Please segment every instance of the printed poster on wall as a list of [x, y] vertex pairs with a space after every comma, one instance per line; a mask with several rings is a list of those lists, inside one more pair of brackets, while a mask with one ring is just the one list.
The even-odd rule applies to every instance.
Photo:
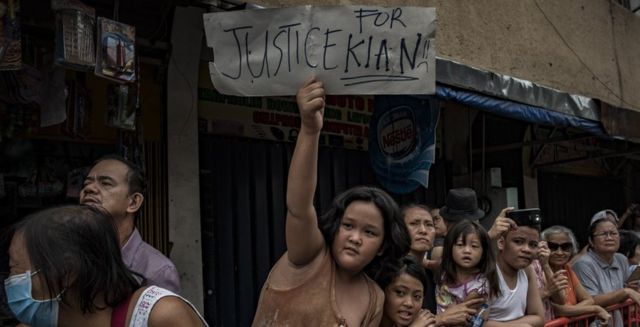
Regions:
[[95, 74], [121, 83], [126, 82], [132, 82], [136, 80], [135, 41], [135, 26], [129, 25], [102, 17], [98, 17], [97, 22], [97, 34], [96, 57]]
[[326, 94], [435, 94], [435, 49], [436, 15], [435, 8], [417, 7], [337, 6], [299, 6], [286, 8], [208, 13], [203, 15], [207, 44], [212, 49], [214, 61], [209, 63], [210, 77], [217, 90], [222, 94], [242, 96], [271, 96], [294, 95], [299, 87], [312, 74], [325, 83]]
[[22, 68], [21, 24], [20, 23], [20, 0], [0, 0], [0, 71], [11, 70], [18, 70]]
[[[294, 97], [243, 97], [224, 95], [213, 88], [206, 66], [202, 66], [200, 70], [198, 96], [199, 131], [205, 133], [279, 141], [295, 142], [300, 126], [300, 121], [297, 105]], [[367, 150], [368, 144], [369, 124], [373, 110], [373, 96], [345, 95], [330, 95], [326, 97], [325, 119], [319, 144], [334, 147], [359, 150]]]
[[374, 109], [369, 134], [369, 150], [372, 167], [381, 185], [388, 191], [399, 194], [412, 193], [419, 185], [428, 188], [430, 166], [435, 162], [436, 127], [439, 115], [438, 101], [433, 96], [408, 96], [390, 95], [388, 96], [375, 96], [374, 103]]

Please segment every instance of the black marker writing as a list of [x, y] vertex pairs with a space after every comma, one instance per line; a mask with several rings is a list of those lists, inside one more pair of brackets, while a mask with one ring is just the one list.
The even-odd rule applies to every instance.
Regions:
[[327, 61], [326, 63], [327, 55], [327, 49], [336, 45], [337, 44], [333, 43], [329, 44], [329, 36], [334, 33], [336, 33], [341, 31], [343, 30], [333, 30], [327, 29], [325, 33], [325, 42], [323, 50], [324, 51], [323, 56], [323, 68], [326, 70], [332, 70], [338, 67], [336, 66], [338, 65], [331, 67], [327, 67]]
[[253, 27], [251, 26], [242, 26], [234, 28], [223, 30], [225, 32], [233, 31], [232, 32], [238, 48], [238, 55], [239, 59], [238, 61], [239, 65], [238, 70], [238, 75], [234, 77], [230, 75], [223, 72], [222, 74], [227, 77], [233, 79], [237, 79], [241, 76], [242, 66], [242, 54], [241, 50], [240, 41], [236, 33], [237, 30], [245, 29], [249, 29]]

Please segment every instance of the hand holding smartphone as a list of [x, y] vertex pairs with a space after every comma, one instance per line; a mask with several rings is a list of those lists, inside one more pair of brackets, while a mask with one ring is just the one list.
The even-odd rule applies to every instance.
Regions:
[[519, 226], [538, 226], [542, 224], [541, 214], [539, 208], [530, 208], [528, 209], [522, 209], [512, 210], [507, 212], [506, 216], [511, 219]]

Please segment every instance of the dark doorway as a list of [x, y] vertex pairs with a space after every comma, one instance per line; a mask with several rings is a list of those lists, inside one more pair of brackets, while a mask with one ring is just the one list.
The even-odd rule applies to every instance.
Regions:
[[[206, 135], [200, 135], [200, 173], [204, 285], [205, 291], [204, 312], [208, 322], [216, 326], [250, 326], [261, 289], [273, 264], [285, 252], [285, 190], [289, 164], [294, 144]], [[324, 212], [336, 195], [349, 188], [358, 185], [378, 185], [370, 164], [368, 152], [325, 147], [321, 147], [319, 152], [318, 185], [315, 199], [317, 212]], [[411, 202], [427, 204], [439, 204], [445, 194], [444, 165], [436, 163], [431, 168], [429, 189], [420, 188], [413, 193], [401, 196], [391, 194], [400, 204]]]
[[611, 209], [620, 214], [625, 208], [623, 180], [614, 178], [592, 177], [566, 174], [538, 172], [538, 186], [539, 202], [543, 218], [543, 224], [544, 228], [554, 225], [562, 225], [573, 230], [581, 246], [587, 245], [589, 222], [594, 213], [604, 209]]

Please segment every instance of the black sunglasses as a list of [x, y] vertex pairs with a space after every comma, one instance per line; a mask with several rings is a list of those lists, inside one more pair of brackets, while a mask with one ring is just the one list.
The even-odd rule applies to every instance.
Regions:
[[573, 244], [570, 242], [568, 242], [560, 244], [548, 241], [547, 244], [550, 251], [557, 251], [559, 247], [563, 252], [571, 252], [573, 249]]

